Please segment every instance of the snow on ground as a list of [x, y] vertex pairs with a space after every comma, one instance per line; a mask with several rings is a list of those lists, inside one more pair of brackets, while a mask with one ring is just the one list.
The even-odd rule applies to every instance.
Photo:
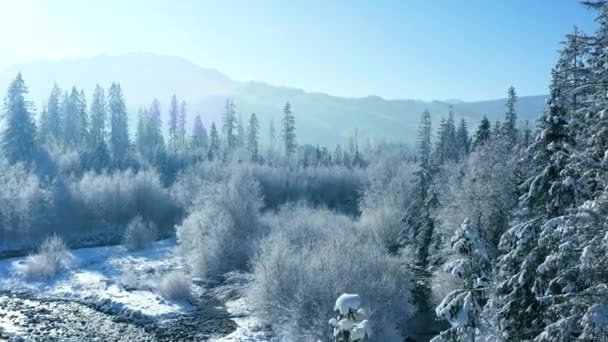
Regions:
[[[48, 281], [37, 282], [25, 279], [19, 270], [25, 265], [26, 257], [0, 260], [0, 290], [31, 293], [38, 296], [65, 299], [95, 304], [111, 312], [128, 312], [133, 318], [141, 317], [155, 319], [169, 318], [193, 308], [189, 303], [167, 301], [156, 294], [155, 284], [167, 272], [184, 268], [183, 260], [173, 252], [175, 244], [174, 238], [157, 242], [148, 248], [140, 251], [129, 251], [122, 246], [83, 248], [70, 251], [73, 257], [70, 268]], [[2, 317], [0, 317], [0, 327], [2, 324]], [[11, 327], [3, 327], [6, 331]]]
[[272, 341], [272, 335], [268, 328], [248, 307], [245, 298], [239, 298], [226, 302], [225, 305], [227, 310], [230, 314], [232, 319], [238, 326], [235, 331], [228, 335], [214, 340], [214, 342], [251, 342]]
[[213, 296], [223, 302], [226, 309], [230, 315], [230, 318], [237, 324], [237, 329], [229, 335], [213, 339], [214, 342], [252, 342], [273, 341], [271, 328], [259, 318], [251, 308], [247, 301], [245, 293], [247, 288], [253, 279], [252, 274], [240, 272], [230, 272], [224, 276], [225, 280], [223, 284], [214, 288], [211, 292]]

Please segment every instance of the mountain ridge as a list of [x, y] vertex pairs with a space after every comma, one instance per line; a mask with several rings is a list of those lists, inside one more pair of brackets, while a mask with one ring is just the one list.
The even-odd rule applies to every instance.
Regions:
[[[212, 121], [219, 123], [225, 100], [232, 97], [245, 122], [250, 113], [256, 112], [261, 122], [261, 136], [266, 140], [269, 122], [273, 119], [278, 126], [284, 104], [289, 101], [296, 116], [297, 134], [300, 143], [331, 145], [346, 143], [355, 130], [362, 136], [375, 140], [414, 142], [420, 113], [426, 109], [431, 112], [434, 125], [438, 122], [440, 117], [447, 115], [448, 107], [452, 105], [457, 118], [465, 118], [471, 131], [476, 127], [482, 116], [487, 115], [490, 120], [501, 119], [504, 112], [504, 99], [468, 102], [456, 99], [426, 101], [413, 99], [388, 99], [375, 95], [360, 97], [340, 97], [321, 92], [312, 92], [299, 88], [273, 85], [262, 81], [237, 81], [213, 68], [204, 68], [182, 57], [143, 52], [135, 52], [119, 55], [102, 55], [58, 61], [42, 60], [9, 66], [0, 72], [0, 89], [4, 90], [17, 72], [21, 72], [30, 90], [30, 98], [39, 108], [55, 82], [65, 89], [75, 86], [83, 88], [89, 97], [95, 85], [99, 83], [106, 88], [112, 81], [119, 81], [123, 87], [130, 116], [130, 126], [134, 127], [137, 109], [150, 103], [155, 97], [161, 101], [164, 122], [170, 96], [174, 94], [188, 103], [190, 124], [195, 114], [201, 113], [207, 128]], [[544, 108], [545, 95], [520, 96], [517, 108], [522, 121], [536, 119]]]

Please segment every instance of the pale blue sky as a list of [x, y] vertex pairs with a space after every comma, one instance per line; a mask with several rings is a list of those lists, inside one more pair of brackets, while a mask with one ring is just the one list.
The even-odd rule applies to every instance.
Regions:
[[0, 2], [0, 69], [12, 64], [40, 59], [60, 59], [101, 54], [117, 54], [136, 51], [145, 51], [182, 56], [202, 66], [215, 68], [237, 80], [254, 80], [344, 96], [363, 96], [374, 94], [389, 98], [446, 99], [480, 100], [503, 97], [507, 86], [514, 84], [522, 96], [546, 93], [550, 69], [555, 59], [559, 41], [575, 24], [587, 32], [592, 32], [594, 13], [580, 6], [576, 0], [432, 0], [373, 1], [346, 0], [334, 1], [311, 0], [307, 1], [265, 0], [220, 1], [88, 0], [7, 0]]

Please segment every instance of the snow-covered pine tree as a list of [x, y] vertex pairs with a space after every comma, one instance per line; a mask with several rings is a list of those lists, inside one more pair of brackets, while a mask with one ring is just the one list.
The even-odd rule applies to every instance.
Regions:
[[255, 113], [252, 113], [250, 117], [248, 127], [247, 148], [250, 154], [253, 161], [258, 161], [258, 154], [259, 146], [258, 148], [259, 142], [258, 144], [259, 136], [259, 122]]
[[517, 102], [517, 95], [514, 87], [510, 86], [507, 92], [507, 96], [505, 118], [502, 129], [502, 133], [504, 141], [510, 146], [514, 146], [517, 142], [518, 135], [517, 126], [517, 116], [515, 107]]
[[565, 169], [573, 143], [567, 129], [568, 116], [561, 105], [559, 88], [553, 88], [549, 104], [549, 109], [541, 119], [541, 131], [535, 142], [527, 149], [532, 156], [531, 176], [521, 185], [527, 191], [520, 199], [518, 218], [521, 222], [512, 227], [502, 236], [499, 247], [502, 254], [498, 259], [496, 265], [497, 291], [489, 306], [496, 312], [496, 319], [504, 337], [509, 340], [527, 340], [536, 337], [540, 332], [544, 324], [544, 308], [537, 298], [540, 284], [544, 280], [537, 274], [537, 269], [549, 252], [546, 246], [538, 244], [541, 228], [544, 222], [563, 215], [574, 202], [575, 194], [574, 186]]
[[210, 140], [208, 154], [208, 158], [209, 160], [213, 160], [219, 157], [220, 157], [220, 141], [218, 132], [215, 123], [213, 122], [211, 126], [210, 135]]
[[106, 109], [107, 111], [104, 89], [99, 85], [97, 85], [93, 93], [90, 110], [91, 121], [90, 134], [90, 145], [92, 149], [96, 149], [106, 138]]
[[36, 127], [30, 111], [31, 105], [24, 97], [29, 93], [20, 72], [10, 84], [4, 102], [4, 107], [3, 118], [5, 119], [1, 142], [6, 157], [11, 163], [22, 162], [28, 164], [32, 162], [36, 149]]
[[487, 294], [490, 289], [490, 281], [489, 274], [490, 260], [487, 243], [482, 238], [476, 226], [472, 224], [469, 219], [465, 219], [460, 228], [456, 230], [454, 235], [450, 240], [453, 251], [458, 255], [458, 259], [449, 262], [445, 267], [446, 272], [462, 280], [462, 287], [453, 291], [446, 296], [442, 302], [436, 309], [437, 316], [448, 321], [453, 326], [431, 340], [433, 342], [470, 342], [474, 342], [479, 331], [483, 331], [486, 324], [482, 318], [482, 309], [487, 299]]
[[236, 133], [238, 123], [237, 119], [235, 106], [233, 102], [227, 98], [222, 119], [222, 131], [225, 136], [224, 140], [226, 144], [225, 148], [227, 153], [229, 153], [235, 150], [237, 146], [238, 139], [237, 132]]
[[478, 146], [482, 145], [489, 141], [491, 136], [491, 126], [490, 122], [485, 115], [479, 125], [477, 130], [473, 139], [473, 146], [471, 147], [475, 148]]
[[206, 130], [203, 124], [200, 113], [195, 118], [192, 133], [191, 141], [193, 149], [201, 151], [206, 151], [208, 148], [208, 135]]
[[291, 110], [291, 106], [288, 101], [284, 106], [282, 122], [282, 138], [284, 145], [284, 151], [287, 156], [291, 155], [295, 152], [297, 144], [296, 140], [295, 127], [295, 118]]
[[368, 341], [371, 334], [368, 320], [365, 319], [366, 315], [365, 311], [361, 307], [361, 300], [360, 295], [344, 293], [337, 298], [334, 309], [337, 314], [337, 317], [330, 319], [329, 322], [333, 329], [332, 339], [336, 342], [361, 342]]
[[175, 153], [177, 152], [179, 139], [178, 131], [179, 121], [179, 105], [176, 94], [173, 94], [170, 101], [169, 110], [169, 123], [168, 121], [169, 129], [169, 145], [172, 152]]
[[119, 161], [125, 158], [130, 145], [129, 136], [126, 106], [121, 87], [119, 83], [112, 83], [108, 96], [108, 106], [110, 118], [110, 146], [113, 157]]

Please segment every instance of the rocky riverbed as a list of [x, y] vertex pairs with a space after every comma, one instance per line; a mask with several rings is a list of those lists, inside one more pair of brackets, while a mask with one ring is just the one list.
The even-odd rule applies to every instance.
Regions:
[[92, 306], [64, 300], [38, 299], [28, 295], [19, 295], [5, 292], [0, 294], [0, 341], [167, 341], [204, 341], [215, 337], [227, 335], [237, 327], [227, 313], [211, 298], [201, 298], [201, 304], [194, 310], [178, 317], [169, 320], [142, 323], [123, 316], [103, 312]]

